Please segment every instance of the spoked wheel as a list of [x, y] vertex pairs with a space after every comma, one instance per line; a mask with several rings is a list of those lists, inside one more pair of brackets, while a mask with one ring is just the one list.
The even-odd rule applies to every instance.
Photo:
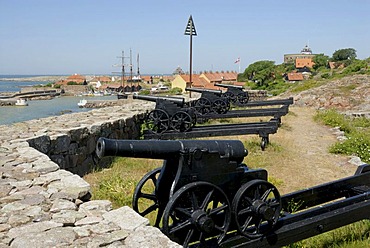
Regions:
[[170, 239], [186, 247], [188, 247], [190, 243], [199, 242], [204, 245], [206, 238], [212, 238], [216, 239], [219, 245], [225, 236], [231, 221], [231, 208], [227, 197], [223, 191], [218, 187], [212, 184], [205, 182], [194, 182], [186, 185], [175, 192], [175, 193], [168, 203], [164, 211], [163, 218], [163, 233], [167, 235]]
[[191, 116], [187, 113], [183, 111], [178, 111], [172, 116], [171, 121], [171, 127], [176, 131], [180, 132], [184, 132], [188, 131], [192, 128], [193, 124], [193, 121]]
[[156, 133], [161, 133], [166, 131], [169, 127], [170, 119], [167, 113], [163, 110], [159, 109], [155, 109], [148, 114], [146, 122], [146, 125], [148, 129]]
[[277, 222], [282, 207], [280, 195], [276, 187], [267, 181], [255, 179], [244, 184], [238, 191], [234, 197], [232, 205], [234, 217], [238, 231], [243, 235], [251, 239], [259, 238], [272, 230]]
[[227, 99], [229, 102], [234, 103], [237, 101], [237, 96], [235, 96], [235, 94], [231, 92], [228, 92], [228, 91], [224, 93], [223, 92], [222, 97]]
[[[158, 200], [155, 193], [156, 183], [161, 170], [161, 168], [157, 168], [149, 172], [140, 180], [135, 189], [133, 196], [132, 205], [134, 210], [142, 216], [146, 216], [152, 214], [159, 209], [159, 205]], [[155, 226], [158, 228], [162, 214], [158, 212], [156, 217]]]
[[212, 108], [213, 106], [214, 111], [220, 114], [223, 114], [229, 111], [230, 107], [230, 105], [228, 101], [226, 100], [228, 99], [216, 99], [213, 103]]
[[198, 99], [195, 104], [195, 109], [198, 113], [202, 114], [206, 114], [210, 112], [211, 111], [211, 107], [212, 105], [210, 101], [206, 98], [201, 97], [201, 98]]
[[195, 126], [197, 122], [197, 118], [196, 111], [195, 109], [191, 108], [189, 113], [190, 113], [192, 120], [192, 127], [193, 127]]
[[242, 104], [244, 104], [248, 103], [249, 99], [249, 96], [247, 92], [242, 92], [244, 93], [239, 93], [236, 98], [237, 98], [237, 101]]

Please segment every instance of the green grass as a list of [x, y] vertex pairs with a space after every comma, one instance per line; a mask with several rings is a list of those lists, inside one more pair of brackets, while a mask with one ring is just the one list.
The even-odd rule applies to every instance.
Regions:
[[287, 246], [285, 247], [292, 248], [361, 248], [370, 247], [370, 220], [364, 220], [330, 231], [326, 233], [303, 240]]
[[93, 194], [92, 195], [92, 199], [104, 199], [112, 201], [113, 208], [117, 208], [126, 205], [132, 207], [132, 198], [135, 187], [143, 176], [148, 172], [162, 165], [162, 161], [160, 160], [117, 157], [109, 167], [89, 174], [84, 177], [91, 185]]
[[323, 123], [326, 125], [333, 127], [338, 127], [344, 132], [347, 139], [343, 141], [336, 143], [330, 147], [329, 151], [332, 153], [339, 154], [354, 155], [360, 157], [362, 161], [366, 163], [370, 163], [370, 120], [364, 117], [352, 118], [339, 113], [335, 110], [331, 109], [330, 110], [318, 111], [315, 117], [315, 120]]
[[297, 93], [314, 88], [318, 87], [324, 84], [325, 84], [326, 81], [322, 80], [315, 80], [312, 79], [308, 80], [302, 81], [298, 83], [291, 88], [291, 92], [296, 93]]

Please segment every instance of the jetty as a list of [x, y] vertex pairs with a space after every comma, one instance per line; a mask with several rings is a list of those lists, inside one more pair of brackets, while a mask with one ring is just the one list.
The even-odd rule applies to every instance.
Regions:
[[62, 92], [63, 94], [62, 90], [39, 90], [35, 91], [32, 91], [16, 93], [9, 95], [0, 95], [0, 106], [10, 106], [17, 105], [17, 104], [20, 100], [43, 97], [52, 97], [59, 96]]
[[12, 95], [8, 95], [4, 96], [0, 95], [0, 99], [4, 99], [21, 98], [31, 98], [43, 96], [50, 96], [54, 97], [59, 95], [63, 92], [60, 90], [39, 90], [35, 91], [30, 91], [26, 92], [16, 93]]

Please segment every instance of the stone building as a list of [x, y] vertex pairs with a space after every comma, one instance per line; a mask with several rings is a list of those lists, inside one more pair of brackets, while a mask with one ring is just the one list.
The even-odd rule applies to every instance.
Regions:
[[307, 59], [312, 61], [312, 58], [317, 55], [315, 54], [313, 54], [311, 49], [307, 44], [301, 51], [300, 53], [290, 54], [284, 54], [284, 63], [292, 63], [296, 64], [296, 60], [299, 59], [306, 59], [305, 62], [306, 63], [307, 63]]

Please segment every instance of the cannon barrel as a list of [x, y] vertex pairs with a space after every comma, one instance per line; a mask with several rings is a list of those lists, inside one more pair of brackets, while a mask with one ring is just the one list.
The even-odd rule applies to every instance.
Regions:
[[216, 86], [227, 88], [244, 89], [243, 88], [243, 86], [241, 86], [226, 84], [214, 83], [215, 87]]
[[133, 99], [137, 99], [149, 101], [156, 102], [157, 100], [161, 100], [170, 101], [180, 106], [183, 106], [185, 102], [185, 98], [177, 97], [169, 97], [157, 96], [139, 95], [133, 95]]
[[[241, 163], [248, 153], [241, 141], [237, 140], [122, 140], [110, 139], [102, 137], [98, 139], [96, 146], [96, 153], [100, 159], [105, 156], [113, 156], [130, 157], [141, 158], [164, 159], [170, 159], [175, 157], [179, 157], [182, 153], [197, 151], [211, 153], [218, 153], [220, 157], [224, 158], [228, 157], [230, 161], [235, 161]], [[201, 154], [195, 153], [196, 154], [201, 157]]]
[[186, 91], [188, 91], [201, 93], [208, 92], [206, 93], [222, 94], [222, 91], [220, 90], [207, 89], [201, 88], [185, 88]]

